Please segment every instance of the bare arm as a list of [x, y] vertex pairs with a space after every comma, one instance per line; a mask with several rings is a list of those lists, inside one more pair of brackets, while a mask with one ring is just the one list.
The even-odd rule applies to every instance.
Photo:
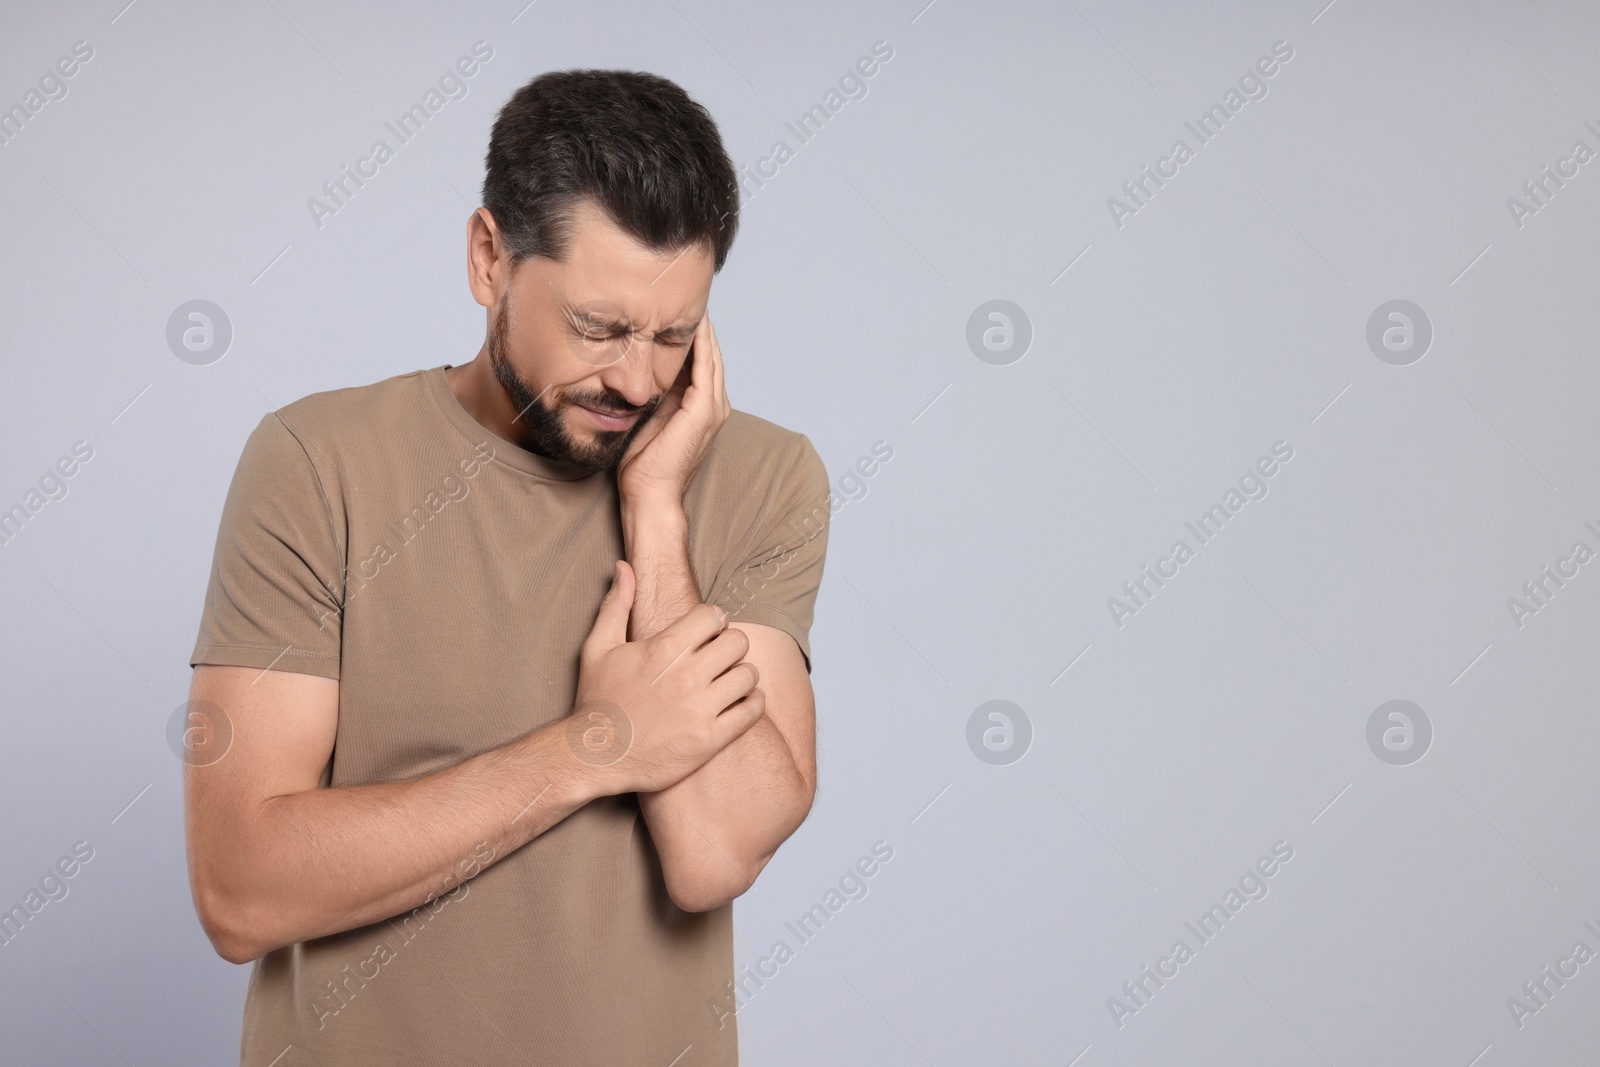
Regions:
[[[776, 851], [807, 816], [815, 793], [814, 698], [800, 650], [791, 636], [773, 627], [732, 622], [730, 628], [745, 635], [744, 658], [729, 671], [751, 671], [751, 685], [759, 680], [765, 714], [750, 729], [688, 776], [658, 793], [640, 793], [640, 804], [662, 862], [669, 895], [684, 910], [700, 911], [718, 907], [746, 891]], [[632, 621], [635, 640], [648, 637], [700, 603], [687, 553], [687, 522], [680, 504], [664, 501], [642, 505], [622, 498], [623, 531], [629, 557], [640, 577]]]
[[327, 678], [250, 668], [200, 665], [194, 671], [190, 699], [219, 706], [232, 724], [232, 746], [216, 764], [186, 767], [186, 828], [190, 846], [190, 879], [201, 921], [221, 956], [235, 963], [251, 960], [276, 947], [357, 927], [415, 908], [449, 890], [538, 835], [599, 794], [578, 762], [566, 757], [559, 723], [415, 781], [317, 789], [331, 752], [337, 723], [339, 684]]
[[[661, 860], [668, 893], [683, 910], [702, 911], [720, 906], [746, 891], [782, 842], [799, 826], [809, 811], [815, 788], [813, 691], [799, 649], [791, 637], [772, 627], [735, 623], [727, 632], [745, 645], [728, 665], [726, 677], [741, 676], [745, 689], [762, 682], [744, 702], [762, 711], [754, 726], [692, 774], [655, 793], [640, 791], [640, 805]], [[632, 636], [640, 640], [675, 625], [674, 618], [703, 609], [687, 553], [688, 524], [682, 501], [686, 487], [731, 410], [724, 384], [721, 351], [708, 313], [700, 321], [691, 350], [667, 399], [618, 465], [618, 487], [625, 551], [638, 575]]]
[[580, 656], [579, 707], [595, 701], [627, 709], [638, 737], [615, 761], [580, 758], [569, 745], [564, 719], [443, 770], [411, 781], [319, 788], [336, 735], [340, 686], [329, 679], [277, 671], [203, 665], [195, 668], [190, 701], [207, 701], [232, 724], [232, 745], [219, 760], [202, 747], [194, 750], [185, 772], [185, 805], [191, 887], [201, 922], [220, 956], [241, 963], [285, 945], [362, 926], [414, 908], [470, 878], [599, 796], [663, 788], [688, 774], [754, 723], [761, 711], [742, 699], [749, 687], [726, 671], [741, 653], [719, 613], [708, 607], [684, 616], [650, 642], [624, 641], [635, 585], [622, 563]]

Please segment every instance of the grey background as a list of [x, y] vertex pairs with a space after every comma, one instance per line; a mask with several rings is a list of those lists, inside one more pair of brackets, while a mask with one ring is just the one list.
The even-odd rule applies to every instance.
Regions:
[[[838, 480], [881, 439], [895, 454], [836, 517], [814, 632], [822, 788], [812, 815], [736, 909], [739, 964], [752, 964], [879, 839], [895, 856], [738, 1014], [748, 1064], [1567, 1064], [1593, 1059], [1600, 965], [1588, 965], [1519, 1029], [1505, 1002], [1600, 923], [1594, 645], [1600, 564], [1589, 564], [1519, 629], [1506, 601], [1600, 521], [1593, 282], [1600, 162], [1588, 165], [1519, 229], [1505, 202], [1600, 120], [1594, 7], [1500, 0], [1177, 4], [909, 2], [750, 6], [711, 2], [425, 4], [118, 1], [15, 8], [0, 39], [0, 105], [9, 107], [80, 38], [95, 56], [0, 154], [4, 208], [0, 507], [10, 507], [79, 439], [95, 456], [0, 554], [6, 732], [0, 751], [0, 902], [9, 908], [78, 839], [96, 856], [0, 955], [0, 1001], [7, 1063], [232, 1063], [247, 972], [213, 956], [194, 917], [184, 872], [179, 769], [163, 733], [182, 699], [220, 507], [244, 438], [264, 412], [306, 394], [473, 356], [484, 318], [465, 290], [463, 238], [494, 113], [514, 89], [546, 68], [628, 66], [672, 76], [713, 111], [736, 163], [750, 166], [879, 39], [895, 57], [746, 204], [739, 241], [712, 294], [734, 405], [809, 434]], [[315, 227], [304, 204], [480, 38], [495, 57], [338, 215]], [[1105, 203], [1281, 39], [1295, 54], [1226, 128], [1119, 229]], [[1295, 456], [1137, 615], [1117, 628], [1106, 604], [1281, 439]], [[1106, 1002], [1160, 956], [1277, 840], [1295, 849], [1268, 887], [1119, 1029]], [[1032, 320], [1031, 350], [1006, 367], [980, 361], [965, 342], [969, 314], [991, 299], [1013, 300]], [[1367, 316], [1393, 298], [1421, 305], [1435, 333], [1424, 359], [1392, 367], [1366, 347]], [[193, 298], [221, 305], [235, 336], [219, 363], [192, 367], [167, 348], [167, 316]], [[1425, 758], [1395, 767], [1367, 748], [1367, 718], [1389, 699], [1415, 701], [1434, 727]], [[1024, 759], [994, 766], [967, 748], [968, 717], [996, 698], [1024, 708], [1034, 735]]]

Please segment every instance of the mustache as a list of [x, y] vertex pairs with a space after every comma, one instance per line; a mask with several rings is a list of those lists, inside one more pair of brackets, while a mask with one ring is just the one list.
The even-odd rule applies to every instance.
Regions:
[[643, 405], [635, 406], [615, 397], [606, 396], [564, 395], [562, 399], [567, 403], [577, 404], [594, 410], [623, 416], [638, 413], [646, 417], [654, 413], [664, 399], [660, 395]]

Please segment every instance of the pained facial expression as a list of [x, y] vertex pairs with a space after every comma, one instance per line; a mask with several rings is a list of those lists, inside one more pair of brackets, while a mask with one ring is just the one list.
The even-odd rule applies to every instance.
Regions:
[[520, 416], [514, 426], [521, 444], [545, 456], [594, 470], [614, 467], [647, 420], [653, 416], [686, 362], [696, 327], [704, 314], [713, 272], [711, 249], [701, 246], [666, 254], [650, 251], [611, 222], [601, 210], [585, 200], [574, 208], [568, 251], [561, 262], [539, 256], [523, 261], [501, 293], [491, 321], [487, 346], [495, 377]]

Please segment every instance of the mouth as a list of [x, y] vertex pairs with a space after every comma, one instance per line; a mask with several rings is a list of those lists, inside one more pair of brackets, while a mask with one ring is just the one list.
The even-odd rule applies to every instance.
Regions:
[[577, 408], [586, 414], [598, 429], [605, 431], [624, 431], [630, 429], [639, 418], [639, 412], [630, 413], [625, 415], [598, 410], [579, 404], [574, 404]]

